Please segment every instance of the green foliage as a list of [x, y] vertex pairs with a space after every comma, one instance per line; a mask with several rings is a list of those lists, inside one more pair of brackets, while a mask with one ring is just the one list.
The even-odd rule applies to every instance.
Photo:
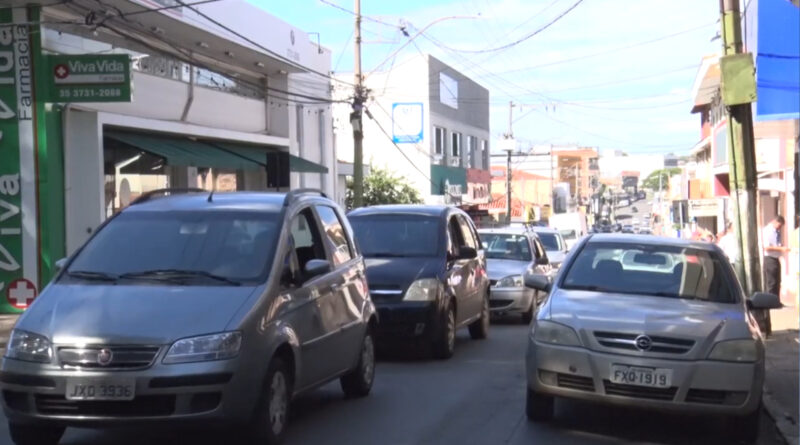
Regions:
[[670, 177], [681, 173], [681, 169], [677, 167], [672, 168], [657, 170], [651, 173], [642, 183], [642, 188], [645, 188], [653, 190], [659, 190], [659, 175], [661, 178], [661, 187], [666, 190], [669, 186], [669, 179]]
[[[405, 178], [397, 177], [387, 170], [373, 167], [371, 167], [370, 175], [364, 178], [364, 205], [368, 206], [386, 204], [421, 204], [422, 200], [417, 190], [411, 186]], [[349, 178], [347, 182], [346, 201], [346, 205], [348, 209], [353, 208], [353, 182]]]

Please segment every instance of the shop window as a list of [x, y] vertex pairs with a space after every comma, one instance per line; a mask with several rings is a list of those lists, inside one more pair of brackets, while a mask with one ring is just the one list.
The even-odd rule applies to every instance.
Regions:
[[104, 154], [105, 212], [106, 217], [110, 217], [126, 207], [135, 199], [148, 191], [170, 187], [168, 170], [163, 158], [135, 149], [113, 140], [106, 138], [104, 142]]
[[462, 134], [453, 131], [451, 139], [451, 165], [456, 166], [461, 166], [461, 150]]
[[443, 156], [446, 148], [446, 141], [447, 143], [446, 134], [446, 130], [441, 127], [434, 127], [434, 154], [437, 156]]

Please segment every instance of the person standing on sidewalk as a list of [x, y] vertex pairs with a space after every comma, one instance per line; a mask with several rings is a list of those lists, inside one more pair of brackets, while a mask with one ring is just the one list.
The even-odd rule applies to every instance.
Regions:
[[784, 252], [790, 250], [786, 247], [782, 246], [780, 239], [780, 231], [785, 223], [783, 216], [777, 215], [773, 220], [764, 227], [762, 232], [764, 255], [763, 269], [765, 281], [765, 292], [774, 294], [780, 297], [781, 281], [781, 270], [780, 259]]

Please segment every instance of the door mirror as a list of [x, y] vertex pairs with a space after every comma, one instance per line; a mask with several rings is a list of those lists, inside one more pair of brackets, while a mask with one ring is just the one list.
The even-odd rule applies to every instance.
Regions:
[[747, 304], [750, 309], [779, 309], [783, 307], [783, 305], [780, 300], [779, 297], [773, 294], [761, 292], [756, 292], [747, 300]]
[[332, 271], [332, 267], [330, 262], [326, 260], [314, 259], [308, 261], [306, 265], [305, 264], [304, 276], [305, 282], [315, 277], [326, 274]]
[[456, 259], [463, 260], [469, 260], [477, 258], [478, 254], [476, 249], [466, 246], [462, 246], [460, 248], [459, 257]]
[[551, 289], [551, 284], [550, 280], [546, 277], [541, 275], [531, 274], [527, 274], [524, 278], [524, 282], [526, 287], [546, 292], [549, 292]]
[[58, 260], [57, 260], [54, 265], [55, 265], [56, 273], [57, 273], [64, 269], [64, 268], [67, 264], [68, 260], [67, 258], [62, 258]]

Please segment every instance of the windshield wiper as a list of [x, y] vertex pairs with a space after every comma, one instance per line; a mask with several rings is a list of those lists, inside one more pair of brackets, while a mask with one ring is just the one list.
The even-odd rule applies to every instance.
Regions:
[[562, 289], [569, 290], [576, 290], [591, 291], [600, 292], [613, 293], [618, 291], [605, 288], [595, 285], [566, 285], [561, 287]]
[[118, 279], [118, 277], [107, 273], [96, 271], [80, 270], [75, 271], [68, 271], [67, 274], [70, 277], [82, 279], [95, 281], [99, 281], [116, 282]]
[[127, 273], [120, 275], [120, 278], [150, 278], [167, 280], [171, 280], [189, 277], [200, 277], [209, 278], [235, 286], [240, 286], [241, 283], [223, 276], [217, 275], [206, 271], [198, 270], [170, 269], [155, 269], [153, 270], [149, 270]]
[[408, 256], [406, 255], [397, 253], [385, 252], [376, 252], [378, 253], [373, 253], [365, 254], [365, 257], [370, 258], [400, 258]]

